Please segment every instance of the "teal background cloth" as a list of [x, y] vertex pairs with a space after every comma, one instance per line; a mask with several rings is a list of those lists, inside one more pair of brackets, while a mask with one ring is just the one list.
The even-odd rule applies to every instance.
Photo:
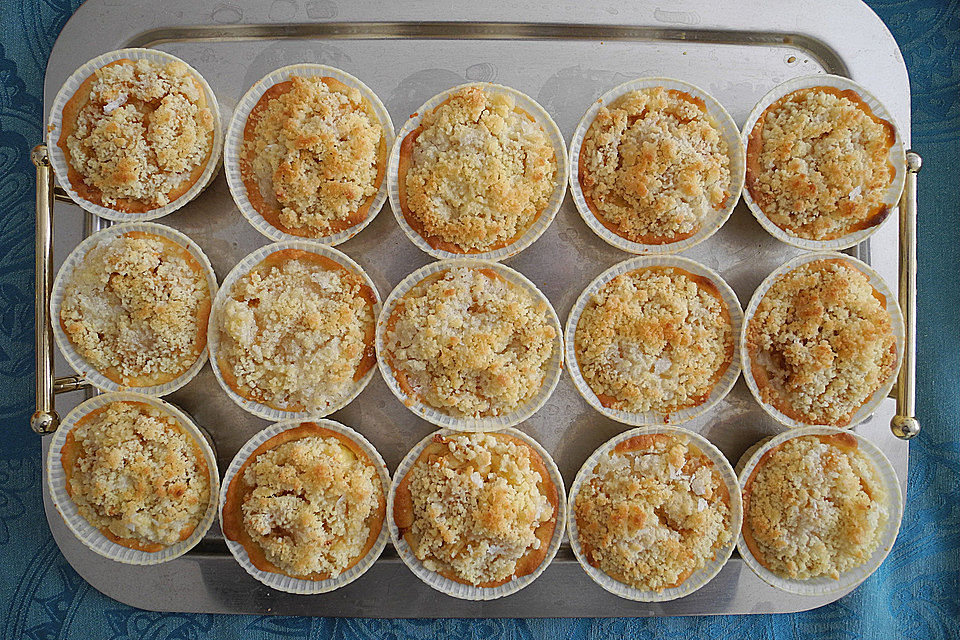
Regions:
[[905, 638], [925, 640], [960, 637], [958, 611], [960, 589], [960, 493], [958, 487], [960, 344], [960, 257], [960, 0], [872, 0], [868, 3], [888, 25], [904, 53], [911, 80], [913, 107], [913, 146], [925, 159], [920, 178], [918, 411], [924, 430], [910, 446], [909, 487], [904, 518], [897, 544], [881, 568], [852, 594], [824, 608], [792, 615], [644, 619], [490, 620], [367, 620], [153, 613], [134, 609], [107, 598], [85, 583], [62, 557], [49, 532], [41, 501], [40, 438], [29, 431], [28, 420], [33, 411], [34, 173], [29, 150], [43, 138], [42, 81], [49, 53], [58, 33], [79, 3], [75, 0], [0, 0], [0, 345], [0, 417], [4, 435], [0, 453], [0, 640], [92, 639], [129, 640], [195, 640], [203, 638], [243, 638], [253, 640], [288, 638], [410, 638], [465, 637], [506, 639], [627, 637], [634, 638]]

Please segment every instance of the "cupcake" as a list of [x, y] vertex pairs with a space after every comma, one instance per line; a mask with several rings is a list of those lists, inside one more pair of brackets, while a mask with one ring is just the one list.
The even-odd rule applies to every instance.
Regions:
[[404, 231], [420, 248], [435, 257], [447, 258], [466, 253], [494, 260], [513, 255], [532, 243], [550, 224], [563, 198], [566, 150], [556, 125], [537, 103], [518, 91], [497, 85], [482, 83], [456, 87], [427, 102], [400, 132], [392, 156], [387, 178], [392, 181], [391, 204]]
[[740, 494], [732, 469], [720, 453], [702, 437], [678, 428], [647, 427], [626, 432], [604, 445], [588, 459], [575, 480], [570, 499], [570, 539], [575, 552], [585, 569], [601, 586], [619, 596], [635, 600], [662, 601], [690, 594], [715, 576], [732, 552], [740, 525]]
[[271, 419], [327, 415], [351, 401], [369, 381], [375, 360], [374, 347], [375, 321], [380, 301], [374, 285], [355, 262], [336, 250], [312, 242], [290, 241], [266, 246], [241, 261], [227, 277], [216, 300], [210, 322], [212, 364], [222, 386], [240, 406], [260, 417]]
[[244, 446], [231, 464], [224, 481], [221, 520], [222, 528], [232, 553], [251, 575], [271, 587], [297, 593], [319, 593], [343, 586], [357, 578], [370, 567], [383, 550], [387, 535], [383, 528], [389, 479], [383, 461], [370, 444], [353, 430], [333, 421], [303, 422], [293, 420], [277, 424], [260, 433]]
[[63, 186], [78, 204], [103, 217], [116, 220], [141, 220], [158, 217], [178, 208], [194, 197], [211, 179], [216, 168], [221, 138], [216, 100], [206, 82], [189, 65], [169, 54], [141, 49], [125, 49], [101, 56], [80, 68], [62, 88], [51, 111], [50, 144], [53, 165]]
[[807, 254], [783, 266], [768, 278], [755, 293], [748, 310], [743, 336], [744, 369], [752, 392], [771, 415], [789, 426], [807, 424], [846, 427], [863, 420], [889, 390], [899, 368], [903, 323], [891, 294], [866, 265], [841, 254]]
[[459, 598], [490, 599], [513, 593], [533, 581], [552, 559], [558, 549], [563, 527], [563, 486], [558, 472], [547, 454], [529, 438], [512, 429], [495, 433], [435, 433], [414, 448], [398, 469], [391, 496], [392, 535], [402, 559], [429, 586]]
[[300, 64], [279, 69], [258, 82], [241, 101], [230, 124], [225, 149], [228, 183], [239, 208], [258, 230], [277, 241], [293, 236], [314, 238], [334, 245], [355, 235], [374, 218], [386, 198], [384, 179], [388, 149], [393, 140], [393, 126], [380, 100], [359, 80], [337, 69], [320, 65]]
[[558, 319], [546, 298], [528, 280], [507, 267], [479, 261], [462, 260], [436, 262], [412, 274], [391, 293], [378, 328], [378, 349], [382, 373], [395, 394], [415, 412], [434, 423], [459, 429], [496, 428], [518, 423], [533, 414], [549, 396], [557, 382], [562, 351]]
[[175, 230], [153, 223], [126, 223], [101, 231], [79, 245], [70, 256], [58, 275], [53, 291], [53, 314], [56, 319], [55, 335], [70, 364], [97, 387], [113, 391], [128, 388], [154, 395], [166, 394], [187, 383], [199, 371], [206, 359], [207, 327], [212, 298], [216, 291], [215, 274], [200, 248], [188, 238]]
[[48, 481], [55, 504], [72, 531], [91, 549], [114, 560], [135, 564], [153, 564], [177, 557], [195, 545], [211, 525], [215, 512], [219, 486], [214, 455], [206, 441], [187, 416], [164, 402], [146, 396], [118, 393], [95, 397], [73, 410], [55, 436], [48, 454]]

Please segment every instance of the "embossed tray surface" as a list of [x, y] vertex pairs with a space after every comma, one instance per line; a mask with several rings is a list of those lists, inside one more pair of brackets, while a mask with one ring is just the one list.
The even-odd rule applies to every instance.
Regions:
[[[381, 97], [398, 128], [420, 104], [443, 89], [474, 79], [512, 85], [536, 99], [553, 116], [567, 140], [590, 102], [618, 83], [640, 76], [669, 76], [695, 83], [713, 94], [741, 126], [753, 104], [771, 87], [793, 76], [824, 72], [851, 76], [886, 103], [909, 143], [909, 90], [906, 70], [897, 45], [881, 21], [859, 0], [791, 0], [744, 5], [734, 2], [652, 4], [639, 2], [440, 2], [378, 3], [371, 0], [229, 0], [211, 7], [184, 0], [87, 1], [66, 25], [55, 45], [47, 68], [44, 95], [47, 110], [61, 84], [78, 65], [106, 51], [127, 46], [155, 47], [181, 57], [200, 71], [214, 88], [226, 123], [236, 102], [255, 81], [278, 67], [302, 61], [336, 66], [359, 77]], [[248, 576], [229, 554], [216, 526], [193, 551], [179, 559], [153, 567], [124, 566], [97, 556], [75, 540], [53, 508], [44, 487], [46, 515], [56, 540], [68, 561], [93, 587], [124, 603], [153, 610], [384, 617], [508, 617], [631, 616], [791, 612], [817, 607], [837, 598], [792, 596], [763, 584], [735, 554], [715, 579], [691, 596], [665, 603], [636, 603], [616, 598], [589, 580], [566, 545], [541, 577], [521, 592], [493, 602], [465, 602], [439, 594], [422, 583], [401, 563], [391, 546], [367, 574], [343, 589], [319, 596], [299, 596], [273, 591]], [[554, 223], [534, 245], [505, 263], [531, 278], [551, 300], [563, 321], [583, 288], [603, 270], [630, 256], [606, 245], [585, 226], [568, 195]], [[799, 252], [768, 236], [741, 203], [718, 234], [683, 254], [719, 271], [746, 305], [754, 289], [769, 272]], [[569, 487], [578, 468], [597, 446], [628, 427], [602, 417], [580, 398], [566, 373], [548, 404], [521, 427], [552, 453]], [[179, 211], [158, 221], [189, 234], [209, 256], [220, 281], [245, 254], [268, 243], [237, 211], [221, 173], [201, 196]], [[354, 402], [331, 417], [361, 431], [378, 448], [392, 471], [409, 448], [434, 428], [403, 408], [378, 375]], [[240, 410], [219, 388], [208, 364], [195, 380], [169, 397], [213, 435], [222, 472], [241, 445], [267, 423]], [[384, 298], [403, 277], [431, 260], [404, 236], [387, 206], [366, 230], [339, 247], [367, 269]], [[752, 443], [781, 429], [760, 409], [741, 380], [720, 406], [684, 426], [704, 434], [734, 462]], [[888, 398], [870, 420], [857, 427], [890, 457], [905, 491], [908, 446], [889, 432], [895, 402]], [[72, 204], [56, 203], [54, 263], [57, 267], [84, 236], [102, 224]], [[897, 282], [897, 226], [890, 221], [854, 254], [871, 263], [893, 288]], [[81, 391], [59, 396], [57, 408], [62, 416], [85, 397]], [[58, 354], [56, 374], [72, 373]]]

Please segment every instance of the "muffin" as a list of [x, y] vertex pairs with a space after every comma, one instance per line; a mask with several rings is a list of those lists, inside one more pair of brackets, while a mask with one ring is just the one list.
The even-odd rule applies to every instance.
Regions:
[[897, 173], [888, 155], [896, 140], [895, 125], [878, 116], [855, 90], [823, 86], [813, 86], [792, 91], [774, 102], [764, 110], [750, 132], [747, 143], [746, 187], [751, 197], [764, 216], [790, 236], [813, 241], [833, 240], [877, 225], [884, 220], [896, 203], [890, 201], [888, 191]]
[[188, 239], [175, 240], [175, 232], [159, 225], [137, 224], [131, 231], [108, 230], [93, 237], [91, 245], [72, 266], [68, 265], [58, 279], [59, 328], [70, 347], [83, 362], [69, 358], [75, 368], [86, 365], [105, 378], [90, 377], [100, 387], [111, 381], [115, 387], [147, 388], [166, 385], [188, 374], [204, 355], [207, 342], [207, 326], [212, 300], [211, 282], [215, 283], [212, 270], [187, 248]]
[[737, 187], [733, 184], [731, 154], [719, 124], [709, 112], [703, 99], [682, 90], [656, 86], [628, 91], [600, 108], [583, 137], [578, 158], [578, 180], [587, 208], [603, 226], [618, 236], [635, 243], [654, 245], [674, 243], [690, 238], [699, 232], [708, 218], [723, 210]]
[[200, 444], [172, 414], [146, 402], [125, 400], [111, 402], [83, 416], [67, 434], [60, 455], [67, 493], [74, 503], [80, 516], [112, 542], [128, 548], [149, 553], [157, 553], [190, 538], [202, 521], [216, 490], [211, 491], [210, 469]]
[[232, 477], [226, 490], [222, 513], [224, 537], [242, 546], [248, 563], [257, 570], [309, 581], [321, 581], [339, 578], [365, 558], [378, 541], [386, 513], [386, 488], [378, 465], [340, 425], [324, 421], [325, 425], [336, 425], [340, 429], [334, 430], [313, 422], [291, 423], [257, 446], [234, 471], [235, 462], [231, 466]]
[[[349, 259], [332, 249], [310, 249], [278, 242], [250, 256], [266, 255], [249, 269], [242, 262], [228, 278], [218, 299], [211, 327], [217, 334], [215, 357], [222, 383], [239, 397], [278, 412], [306, 412], [324, 415], [337, 409], [357, 393], [375, 362], [374, 341], [378, 296], [361, 271], [345, 267]], [[344, 259], [343, 263], [324, 254]]]
[[675, 266], [648, 266], [615, 276], [592, 294], [575, 322], [574, 351], [580, 374], [603, 408], [633, 413], [653, 412], [667, 415], [706, 402], [715, 386], [733, 362], [735, 337], [730, 310], [716, 285], [709, 279]]
[[584, 480], [571, 498], [577, 538], [583, 560], [608, 576], [634, 589], [662, 594], [665, 590], [679, 587], [716, 558], [724, 548], [728, 557], [739, 525], [728, 488], [717, 466], [685, 434], [668, 432], [628, 435], [597, 458], [593, 468], [583, 467]]
[[889, 519], [888, 498], [878, 471], [869, 458], [858, 447], [858, 441], [852, 434], [841, 432], [832, 434], [806, 435], [789, 439], [766, 451], [746, 478], [743, 490], [744, 511], [743, 540], [752, 556], [766, 569], [783, 578], [804, 581], [823, 577], [838, 579], [845, 573], [868, 562], [879, 547]]
[[294, 75], [273, 85], [264, 92], [246, 118], [238, 151], [240, 177], [249, 203], [270, 225], [287, 234], [316, 238], [333, 235], [364, 222], [378, 193], [385, 174], [387, 147], [385, 131], [372, 106], [358, 88], [347, 85], [332, 77], [318, 76], [303, 77]]
[[201, 179], [214, 153], [217, 123], [216, 104], [208, 104], [206, 85], [189, 66], [171, 56], [171, 60], [163, 63], [149, 59], [120, 58], [102, 66], [83, 81], [63, 108], [57, 145], [64, 154], [68, 171], [66, 177], [72, 190], [84, 201], [124, 214], [141, 214], [167, 206], [185, 194]]
[[384, 375], [392, 375], [409, 403], [422, 403], [444, 415], [459, 419], [476, 419], [507, 416], [529, 404], [551, 380], [552, 359], [558, 355], [558, 332], [554, 315], [547, 302], [502, 275], [503, 267], [491, 268], [479, 263], [452, 264], [449, 269], [438, 270], [425, 277], [401, 296], [383, 325], [383, 350], [380, 355], [389, 367]]
[[871, 396], [894, 376], [899, 365], [898, 348], [892, 318], [883, 295], [874, 288], [868, 276], [848, 259], [829, 256], [804, 263], [778, 276], [763, 294], [746, 324], [744, 350], [748, 358], [744, 366], [751, 371], [759, 400], [773, 407], [790, 419], [803, 423], [841, 427], [848, 426], [855, 413], [870, 400]]
[[398, 203], [404, 221], [434, 249], [454, 253], [483, 253], [501, 249], [516, 242], [545, 211], [560, 181], [557, 152], [551, 138], [532, 115], [519, 106], [513, 93], [471, 84], [453, 91], [448, 98], [422, 115], [419, 125], [400, 141], [397, 177]]
[[558, 521], [562, 488], [555, 483], [542, 456], [529, 443], [510, 433], [491, 433], [435, 434], [395, 486], [392, 515], [399, 534], [417, 560], [428, 570], [454, 582], [482, 589], [493, 589], [535, 573], [556, 551], [553, 541]]

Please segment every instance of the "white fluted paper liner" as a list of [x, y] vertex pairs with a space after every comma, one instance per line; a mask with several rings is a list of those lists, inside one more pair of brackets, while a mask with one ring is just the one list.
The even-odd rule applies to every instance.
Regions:
[[312, 419], [326, 416], [346, 406], [364, 389], [374, 375], [374, 366], [359, 380], [354, 382], [346, 393], [323, 409], [312, 411], [293, 411], [277, 409], [243, 397], [226, 383], [221, 372], [217, 356], [220, 343], [219, 319], [236, 283], [267, 257], [281, 250], [295, 249], [313, 253], [330, 259], [362, 277], [365, 284], [374, 292], [376, 299], [372, 312], [375, 323], [381, 308], [380, 295], [374, 282], [358, 263], [342, 252], [313, 240], [300, 239], [277, 242], [260, 248], [249, 254], [238, 263], [225, 278], [214, 301], [210, 315], [208, 331], [208, 345], [211, 367], [220, 386], [235, 403], [253, 415], [273, 421], [281, 421], [289, 419]]
[[349, 87], [357, 88], [363, 97], [371, 106], [383, 130], [384, 143], [387, 154], [393, 146], [394, 128], [390, 115], [377, 95], [365, 84], [354, 76], [336, 68], [320, 64], [302, 63], [283, 67], [272, 72], [254, 84], [238, 102], [226, 132], [223, 151], [226, 179], [233, 199], [240, 211], [257, 231], [274, 241], [310, 239], [332, 246], [338, 245], [355, 236], [373, 221], [378, 214], [387, 198], [387, 181], [385, 175], [364, 219], [355, 225], [334, 234], [310, 238], [287, 233], [269, 223], [250, 201], [241, 174], [239, 161], [243, 143], [244, 130], [250, 113], [267, 90], [294, 77], [330, 77]]
[[[739, 130], [735, 122], [723, 106], [709, 93], [697, 86], [680, 80], [664, 77], [647, 77], [628, 81], [606, 92], [589, 107], [575, 129], [569, 148], [569, 183], [572, 197], [581, 216], [590, 229], [611, 246], [635, 254], [672, 254], [684, 251], [702, 242], [717, 232], [729, 218], [739, 199], [744, 182], [746, 166], [745, 151]], [[700, 228], [693, 236], [679, 241], [660, 244], [646, 244], [633, 241], [617, 234], [603, 225], [587, 204], [579, 179], [579, 158], [583, 141], [600, 110], [627, 93], [656, 87], [678, 90], [703, 100], [714, 125], [727, 145], [730, 162], [730, 194], [721, 208], [713, 210], [701, 222]]]
[[[220, 491], [220, 481], [215, 453], [204, 434], [187, 414], [176, 407], [155, 397], [130, 392], [116, 392], [96, 396], [82, 403], [70, 411], [52, 438], [46, 460], [46, 477], [48, 489], [54, 505], [73, 534], [92, 551], [117, 562], [136, 565], [154, 565], [169, 561], [181, 556], [194, 547], [209, 530], [218, 512], [218, 498]], [[80, 420], [92, 412], [114, 402], [136, 402], [148, 404], [175, 418], [186, 433], [198, 443], [209, 472], [209, 495], [208, 506], [196, 527], [187, 539], [155, 552], [150, 552], [129, 548], [109, 540], [101, 531], [92, 525], [79, 513], [76, 505], [66, 490], [66, 476], [61, 461], [61, 453], [69, 433]]]
[[[413, 413], [437, 426], [455, 431], [494, 431], [514, 426], [526, 420], [540, 410], [552, 394], [561, 376], [563, 361], [563, 346], [562, 329], [557, 315], [548, 298], [528, 279], [516, 270], [499, 263], [469, 258], [460, 258], [433, 262], [415, 271], [399, 283], [389, 295], [377, 322], [376, 341], [377, 363], [383, 378], [393, 394]], [[409, 291], [428, 276], [457, 268], [480, 269], [491, 269], [510, 283], [526, 291], [534, 300], [546, 305], [548, 320], [556, 332], [553, 350], [547, 363], [543, 382], [537, 393], [523, 405], [511, 413], [500, 416], [476, 418], [451, 416], [423, 402], [417, 396], [410, 396], [400, 387], [386, 354], [386, 331], [390, 316]]]
[[[322, 580], [310, 580], [297, 578], [284, 574], [260, 570], [253, 565], [244, 546], [238, 542], [225, 537], [225, 541], [231, 553], [244, 570], [261, 583], [277, 590], [295, 594], [306, 595], [325, 593], [342, 587], [354, 581], [369, 569], [381, 555], [389, 538], [388, 528], [383, 522], [377, 540], [364, 556], [350, 568], [337, 576]], [[366, 438], [353, 429], [333, 420], [316, 418], [301, 419], [297, 418], [276, 423], [259, 432], [244, 444], [232, 460], [221, 481], [219, 519], [222, 530], [223, 526], [223, 509], [226, 503], [227, 493], [231, 482], [241, 467], [255, 450], [267, 441], [285, 431], [298, 427], [305, 422], [313, 422], [321, 427], [345, 436], [359, 446], [376, 468], [381, 484], [385, 501], [388, 496], [391, 480], [385, 463], [378, 451]], [[390, 518], [389, 506], [385, 513], [385, 520]]]
[[791, 231], [781, 228], [768, 218], [753, 198], [748, 187], [743, 188], [743, 199], [754, 216], [764, 229], [779, 240], [789, 245], [810, 251], [835, 251], [851, 247], [862, 242], [879, 229], [886, 219], [896, 217], [895, 212], [904, 186], [906, 171], [905, 147], [896, 121], [883, 104], [862, 86], [847, 78], [829, 74], [817, 74], [793, 78], [775, 87], [762, 97], [750, 113], [742, 129], [743, 146], [748, 144], [750, 135], [758, 121], [768, 107], [781, 98], [797, 90], [822, 86], [833, 87], [842, 90], [854, 90], [876, 115], [894, 125], [895, 139], [888, 156], [896, 171], [894, 178], [887, 190], [883, 201], [892, 207], [885, 219], [870, 227], [849, 233], [833, 240], [816, 240], [801, 238]]
[[184, 386], [196, 376], [207, 361], [209, 351], [206, 347], [188, 369], [178, 377], [164, 384], [145, 386], [126, 386], [111, 380], [85, 360], [70, 341], [60, 324], [60, 315], [67, 287], [76, 269], [81, 266], [88, 252], [102, 243], [107, 243], [115, 238], [135, 232], [141, 232], [165, 238], [186, 249], [200, 264], [207, 281], [211, 302], [218, 293], [216, 275], [208, 258], [194, 241], [184, 234], [172, 228], [160, 224], [148, 222], [131, 222], [113, 225], [90, 236], [74, 248], [60, 269], [53, 284], [51, 299], [51, 315], [54, 338], [62, 354], [72, 368], [94, 386], [106, 392], [129, 391], [155, 396], [164, 396]]
[[866, 563], [842, 573], [838, 580], [827, 576], [804, 580], [790, 579], [778, 575], [763, 566], [753, 555], [741, 533], [737, 545], [738, 551], [751, 570], [766, 583], [787, 592], [801, 595], [822, 596], [850, 590], [868, 578], [882, 563], [892, 548], [898, 534], [903, 511], [903, 497], [895, 470], [884, 454], [865, 437], [854, 432], [828, 427], [812, 427], [808, 426], [783, 433], [768, 439], [751, 453], [738, 474], [740, 486], [744, 487], [763, 455], [790, 439], [811, 435], [833, 435], [839, 433], [846, 433], [855, 437], [858, 443], [858, 450], [866, 456], [877, 470], [887, 496], [888, 520], [882, 533], [880, 544]]
[[[126, 48], [106, 53], [91, 60], [79, 68], [65, 81], [54, 100], [50, 112], [47, 130], [47, 144], [50, 161], [59, 182], [71, 199], [84, 209], [102, 218], [118, 221], [146, 221], [164, 216], [182, 207], [196, 197], [213, 179], [219, 167], [223, 137], [223, 130], [217, 98], [210, 86], [198, 71], [184, 61], [168, 53], [159, 50], [140, 48]], [[105, 65], [121, 59], [138, 60], [144, 59], [159, 64], [178, 62], [185, 64], [202, 87], [208, 107], [213, 115], [213, 145], [204, 170], [197, 181], [183, 195], [164, 206], [141, 213], [127, 213], [91, 202], [79, 195], [71, 184], [68, 175], [68, 161], [63, 151], [57, 144], [61, 134], [63, 109], [85, 80]]]
[[[718, 273], [700, 263], [685, 257], [665, 255], [631, 257], [605, 271], [592, 281], [581, 294], [572, 308], [566, 323], [564, 339], [567, 367], [575, 386], [582, 397], [595, 409], [609, 418], [628, 425], [651, 425], [682, 424], [706, 412], [718, 404], [732, 389], [740, 375], [740, 338], [743, 312], [736, 294]], [[648, 267], [675, 267], [710, 280], [720, 294], [729, 314], [734, 345], [732, 358], [723, 374], [713, 387], [707, 400], [698, 405], [664, 413], [655, 411], [633, 412], [604, 407], [583, 376], [576, 355], [575, 334], [580, 317], [594, 295], [614, 278], [620, 275]]]
[[[495, 261], [499, 261], [514, 256], [535, 242], [550, 225], [558, 212], [564, 198], [566, 189], [564, 182], [568, 170], [566, 145], [558, 126], [542, 106], [526, 94], [507, 86], [485, 82], [463, 84], [444, 91], [424, 103], [401, 127], [389, 156], [386, 175], [390, 205], [399, 225], [409, 239], [422, 251], [438, 259], [450, 259], [466, 257]], [[509, 245], [498, 249], [474, 253], [457, 253], [432, 247], [407, 221], [400, 207], [399, 190], [399, 167], [400, 151], [403, 140], [420, 125], [424, 114], [430, 112], [456, 92], [469, 87], [478, 87], [485, 91], [505, 94], [514, 98], [516, 105], [530, 115], [546, 134], [554, 148], [557, 167], [556, 186], [545, 208], [523, 234]]]
[[558, 493], [558, 500], [555, 528], [544, 559], [535, 571], [522, 577], [517, 577], [502, 585], [495, 587], [479, 587], [458, 582], [443, 576], [427, 568], [417, 557], [400, 532], [394, 517], [394, 502], [397, 489], [420, 455], [436, 436], [464, 435], [449, 429], [441, 429], [430, 434], [424, 438], [411, 449], [400, 463], [393, 477], [387, 505], [387, 522], [393, 544], [404, 563], [421, 580], [433, 589], [460, 599], [476, 601], [492, 600], [513, 594], [527, 586], [539, 577], [556, 556], [565, 531], [566, 505], [566, 494], [562, 477], [550, 454], [532, 437], [514, 428], [507, 428], [498, 432], [521, 440], [532, 447], [539, 454]]
[[[572, 550], [581, 566], [592, 580], [611, 593], [626, 599], [647, 602], [662, 602], [684, 597], [701, 588], [716, 576], [730, 557], [736, 545], [743, 517], [740, 486], [733, 469], [723, 454], [703, 436], [680, 427], [670, 426], [646, 426], [632, 429], [618, 435], [604, 443], [584, 462], [571, 486], [568, 501], [568, 535]], [[601, 457], [609, 454], [620, 443], [633, 437], [647, 434], [665, 434], [680, 438], [686, 438], [710, 460], [720, 475], [729, 493], [730, 499], [730, 541], [716, 552], [714, 558], [692, 574], [677, 587], [665, 589], [661, 592], [636, 588], [617, 580], [588, 562], [579, 539], [575, 508], [578, 493], [583, 484], [591, 480]]]
[[851, 429], [868, 418], [888, 395], [896, 380], [900, 365], [903, 359], [905, 334], [904, 322], [896, 297], [879, 274], [864, 262], [842, 253], [834, 252], [814, 252], [803, 254], [787, 262], [770, 274], [756, 289], [745, 311], [740, 337], [740, 353], [743, 376], [753, 396], [764, 410], [780, 423], [792, 428], [806, 427], [811, 425], [792, 418], [762, 399], [758, 385], [753, 374], [747, 340], [750, 323], [762, 298], [780, 276], [806, 263], [827, 259], [840, 259], [857, 269], [868, 277], [871, 285], [884, 297], [886, 309], [890, 317], [897, 348], [897, 363], [892, 372], [869, 398], [853, 415], [847, 427]]

